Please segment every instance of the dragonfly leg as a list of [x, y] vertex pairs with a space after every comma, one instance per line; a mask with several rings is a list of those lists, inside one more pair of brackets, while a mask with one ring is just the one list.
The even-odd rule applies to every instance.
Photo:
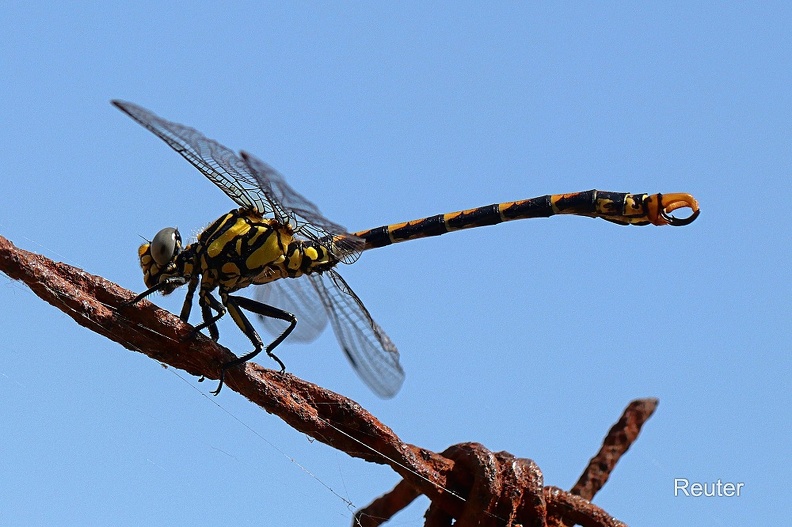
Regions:
[[195, 291], [197, 287], [199, 279], [198, 275], [197, 275], [191, 279], [189, 283], [187, 292], [185, 296], [185, 300], [180, 313], [180, 318], [184, 323], [188, 322], [190, 314], [194, 296]]
[[[200, 303], [204, 323], [190, 333], [192, 337], [201, 329], [208, 327], [211, 338], [215, 341], [219, 341], [219, 332], [211, 314], [210, 307], [212, 299], [219, 308], [214, 308], [220, 312], [218, 318], [222, 316], [224, 310], [221, 304], [211, 297], [207, 301], [205, 297], [208, 293], [201, 293]], [[189, 319], [195, 291], [199, 281], [197, 276], [190, 280], [182, 309], [180, 315], [180, 319], [186, 323]]]
[[[220, 337], [215, 323], [226, 314], [226, 307], [219, 301], [208, 291], [201, 290], [199, 294], [199, 304], [201, 307], [203, 319], [203, 323], [197, 326], [193, 329], [193, 333], [198, 333], [201, 329], [209, 328], [211, 338], [215, 341]], [[217, 315], [212, 316], [210, 308], [217, 311]]]
[[210, 336], [210, 338], [216, 342], [219, 340], [219, 331], [216, 324], [215, 319], [212, 314], [210, 306], [207, 304], [202, 304], [201, 307], [203, 322], [202, 326], [208, 328]]
[[177, 276], [168, 278], [165, 280], [141, 293], [132, 299], [122, 303], [121, 306], [133, 305], [152, 294], [163, 289], [174, 289], [188, 282], [186, 279], [182, 277]]
[[[195, 334], [201, 329], [208, 328], [210, 336], [214, 341], [219, 341], [219, 332], [216, 323], [225, 313], [225, 309], [223, 305], [213, 297], [209, 292], [202, 292], [199, 298], [199, 303], [201, 308], [203, 323], [193, 330]], [[183, 316], [187, 310], [187, 316], [189, 316], [189, 308], [187, 302], [192, 303], [192, 295], [199, 280], [190, 281], [190, 286], [182, 313]], [[218, 313], [217, 317], [212, 317], [211, 308], [215, 309]], [[182, 320], [186, 322], [186, 318], [182, 317]]]
[[[296, 325], [297, 319], [293, 314], [266, 304], [244, 297], [221, 294], [229, 313], [238, 326], [254, 345], [254, 350], [247, 354], [225, 363], [221, 367], [220, 381], [217, 390], [211, 393], [217, 395], [220, 391], [224, 381], [225, 371], [229, 368], [247, 362], [256, 356], [263, 350], [281, 366], [281, 372], [285, 372], [285, 365], [273, 352], [274, 348], [278, 346], [292, 331]], [[272, 342], [264, 349], [263, 342], [258, 334], [242, 311], [242, 309], [267, 317], [275, 318], [289, 322], [289, 326]]]

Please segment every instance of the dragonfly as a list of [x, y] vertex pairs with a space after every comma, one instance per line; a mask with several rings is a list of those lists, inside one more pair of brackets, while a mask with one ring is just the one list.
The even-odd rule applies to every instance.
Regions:
[[[701, 213], [697, 201], [689, 194], [635, 194], [595, 190], [551, 195], [457, 211], [351, 233], [342, 226], [325, 218], [317, 206], [293, 189], [281, 174], [245, 150], [238, 154], [192, 128], [166, 120], [133, 103], [113, 99], [112, 104], [168, 144], [239, 206], [205, 228], [194, 243], [184, 246], [178, 229], [168, 226], [139, 247], [138, 254], [147, 289], [126, 303], [134, 304], [156, 292], [168, 295], [183, 285], [188, 285], [180, 318], [187, 323], [197, 290], [202, 322], [193, 331], [207, 330], [214, 341], [220, 340], [217, 322], [227, 313], [251, 342], [255, 349], [221, 365], [216, 396], [222, 388], [227, 370], [251, 360], [263, 351], [285, 371], [285, 365], [273, 350], [287, 338], [307, 342], [314, 340], [330, 322], [342, 350], [361, 380], [379, 396], [388, 399], [398, 392], [405, 378], [398, 350], [336, 268], [339, 263], [353, 264], [363, 251], [395, 243], [514, 220], [566, 214], [599, 218], [623, 225], [688, 225]], [[244, 312], [254, 313], [274, 339], [266, 346]], [[233, 293], [256, 284], [254, 299]], [[691, 214], [680, 219], [670, 213], [681, 208], [690, 208]]]

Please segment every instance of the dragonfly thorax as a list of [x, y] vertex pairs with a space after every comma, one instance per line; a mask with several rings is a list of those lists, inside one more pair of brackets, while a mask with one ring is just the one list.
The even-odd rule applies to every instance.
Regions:
[[263, 216], [256, 211], [237, 208], [217, 220], [200, 234], [195, 245], [195, 271], [201, 274], [202, 290], [217, 287], [229, 292], [255, 284], [263, 284], [282, 278], [294, 278], [306, 273], [327, 269], [335, 265], [338, 261], [319, 243], [295, 238], [292, 226]]

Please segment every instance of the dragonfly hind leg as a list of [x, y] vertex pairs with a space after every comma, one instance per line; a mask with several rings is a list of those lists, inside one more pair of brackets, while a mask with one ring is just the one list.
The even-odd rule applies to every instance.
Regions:
[[[254, 351], [222, 364], [218, 388], [211, 393], [215, 395], [219, 394], [224, 382], [225, 371], [231, 367], [245, 363], [253, 358], [263, 350], [281, 366], [281, 373], [285, 371], [285, 365], [272, 351], [292, 332], [298, 319], [291, 313], [245, 297], [227, 295], [221, 293], [225, 305], [232, 318], [254, 345]], [[262, 340], [248, 319], [243, 313], [242, 309], [264, 316], [286, 321], [290, 324], [278, 337], [265, 348]]]

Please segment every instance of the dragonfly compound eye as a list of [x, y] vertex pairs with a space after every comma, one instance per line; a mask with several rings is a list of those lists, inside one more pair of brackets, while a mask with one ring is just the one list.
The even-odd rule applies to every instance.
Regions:
[[151, 255], [156, 264], [162, 267], [166, 266], [181, 250], [181, 237], [178, 229], [169, 227], [161, 230], [157, 233], [151, 243]]

